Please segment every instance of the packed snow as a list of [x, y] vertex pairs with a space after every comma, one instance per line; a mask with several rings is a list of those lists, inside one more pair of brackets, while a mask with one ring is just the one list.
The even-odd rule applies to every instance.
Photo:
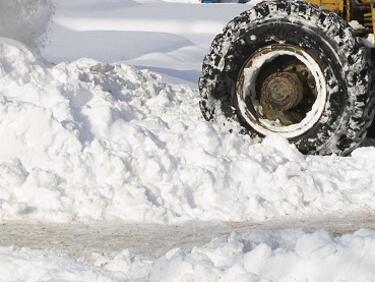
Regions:
[[105, 255], [99, 254], [94, 254], [88, 259], [75, 259], [47, 251], [13, 248], [0, 248], [0, 281], [25, 281], [29, 282], [40, 281], [150, 281], [204, 281], [208, 282], [225, 281], [253, 282], [264, 281], [373, 281], [375, 262], [375, 231], [362, 229], [352, 234], [335, 237], [322, 230], [310, 233], [299, 230], [288, 230], [269, 233], [265, 232], [252, 233], [244, 235], [233, 233], [229, 235], [221, 236], [202, 246], [187, 249], [175, 248], [158, 258], [154, 259], [140, 257], [127, 250]]

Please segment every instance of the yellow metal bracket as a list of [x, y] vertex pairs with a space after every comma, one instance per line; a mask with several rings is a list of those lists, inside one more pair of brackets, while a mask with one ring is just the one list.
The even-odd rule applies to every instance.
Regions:
[[[375, 11], [374, 4], [374, 0], [371, 0], [370, 4], [371, 6], [372, 22], [372, 26], [374, 37], [375, 35]], [[374, 43], [375, 45], [375, 41], [374, 39]]]

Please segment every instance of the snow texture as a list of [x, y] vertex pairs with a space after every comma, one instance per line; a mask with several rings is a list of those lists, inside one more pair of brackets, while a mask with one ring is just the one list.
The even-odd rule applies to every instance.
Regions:
[[50, 1], [46, 0], [0, 0], [0, 37], [5, 37], [14, 39], [22, 42], [30, 47], [35, 48], [42, 43], [43, 36], [48, 27], [48, 24], [53, 13], [53, 6]]
[[310, 233], [299, 230], [276, 231], [269, 233], [253, 233], [242, 235], [235, 233], [217, 238], [205, 245], [188, 249], [175, 248], [155, 260], [138, 257], [126, 250], [111, 255], [93, 254], [90, 259], [74, 259], [46, 251], [39, 251], [6, 247], [0, 248], [0, 281], [23, 281], [27, 282], [40, 281], [140, 281], [198, 281], [227, 282], [231, 281], [246, 282], [271, 281], [373, 281], [375, 277], [373, 270], [375, 266], [375, 231], [363, 229], [351, 234], [334, 237], [323, 231], [318, 231]]
[[208, 51], [210, 43], [217, 33], [219, 33], [228, 21], [248, 8], [248, 5], [236, 4], [222, 4], [206, 5], [182, 3], [191, 0], [173, 1], [178, 3], [167, 3], [162, 1], [148, 0], [105, 0], [66, 0], [62, 1], [54, 0], [56, 7], [55, 14], [51, 22], [50, 30], [45, 46], [42, 50], [43, 57], [52, 62], [73, 61], [83, 57], [87, 57], [110, 63], [121, 62], [152, 70], [162, 74], [164, 78], [173, 83], [184, 83], [196, 88], [198, 78], [201, 74], [201, 66], [203, 58]]
[[[207, 40], [213, 36], [225, 17], [230, 18], [246, 7], [232, 6], [214, 6], [215, 13], [209, 15], [205, 6], [193, 4], [188, 13], [173, 14], [182, 7], [151, 1], [107, 0], [74, 0], [54, 1], [61, 5], [54, 19], [50, 41], [42, 52], [59, 64], [53, 65], [33, 53], [48, 22], [52, 9], [44, 0], [0, 1], [0, 36], [13, 38], [29, 46], [0, 38], [0, 187], [0, 220], [41, 220], [51, 222], [90, 222], [98, 220], [110, 221], [171, 223], [191, 220], [222, 221], [261, 220], [284, 216], [295, 217], [322, 214], [344, 214], [375, 210], [375, 151], [373, 147], [363, 147], [356, 150], [348, 158], [303, 156], [283, 138], [270, 136], [261, 144], [253, 144], [248, 136], [232, 133], [219, 121], [209, 123], [204, 121], [199, 110], [197, 90], [186, 86], [168, 84], [157, 74], [119, 63], [108, 64], [92, 59], [75, 59], [86, 54], [111, 62], [125, 60], [134, 64], [153, 67], [168, 75], [178, 73], [178, 67], [185, 81], [194, 81], [197, 67], [208, 47]], [[47, 250], [21, 249], [17, 247], [0, 247], [0, 281], [254, 281], [374, 281], [375, 232], [362, 230], [336, 238], [322, 230], [312, 233], [296, 230], [243, 234], [234, 233], [220, 237], [207, 244], [190, 249], [177, 248], [153, 260], [137, 256], [127, 249], [113, 254], [92, 254], [91, 259], [77, 259]], [[162, 19], [169, 18], [162, 27], [146, 21], [147, 11]], [[210, 32], [204, 34], [195, 24], [202, 19]], [[175, 24], [181, 17], [189, 32], [182, 35], [184, 26]], [[121, 21], [125, 15], [136, 17], [132, 22]], [[102, 29], [107, 24], [116, 30]], [[131, 31], [135, 24], [142, 30]], [[102, 38], [99, 43], [92, 38]]]
[[198, 104], [198, 92], [187, 87], [166, 84], [155, 74], [121, 64], [107, 64], [88, 59], [52, 66], [23, 48], [4, 43], [0, 47], [0, 202], [0, 219], [34, 219], [58, 222], [105, 220], [121, 220], [129, 222], [178, 222], [190, 220], [221, 221], [261, 220], [283, 216], [307, 216], [324, 213], [358, 212], [374, 209], [374, 148], [359, 148], [348, 158], [303, 156], [284, 139], [271, 135], [261, 144], [252, 144], [248, 136], [230, 132], [218, 122], [210, 124], [202, 119]]
[[[123, 220], [141, 222], [174, 222], [190, 220], [259, 220], [286, 215], [297, 216], [321, 213], [372, 209], [374, 194], [371, 184], [374, 176], [362, 170], [368, 167], [366, 156], [374, 149], [360, 149], [355, 152], [356, 157], [348, 159], [327, 158], [325, 162], [318, 158], [302, 156], [283, 139], [272, 135], [262, 144], [253, 146], [248, 137], [230, 133], [218, 123], [208, 123], [203, 120], [198, 108], [198, 93], [191, 88], [166, 84], [157, 75], [121, 64], [110, 65], [87, 59], [51, 66], [26, 48], [5, 44], [0, 44], [0, 131], [3, 137], [0, 141], [0, 219], [33, 219], [59, 221]], [[122, 18], [128, 7], [140, 8], [149, 5], [160, 11], [154, 15], [162, 20], [172, 16], [164, 8], [177, 9], [173, 6], [126, 1], [110, 0], [106, 11], [99, 1], [66, 1], [60, 4], [53, 34], [59, 34], [57, 25], [74, 30], [80, 27], [87, 31], [103, 28], [103, 21], [84, 21], [85, 10], [107, 21], [107, 27], [129, 30], [128, 23], [113, 21], [115, 9]], [[1, 2], [9, 20], [3, 34], [33, 45], [44, 30], [51, 10], [43, 0]], [[168, 25], [167, 30], [154, 30], [163, 26], [141, 21], [142, 17], [133, 10], [139, 33], [167, 31], [181, 33], [181, 24]], [[168, 48], [189, 48], [189, 40], [178, 38], [174, 42], [168, 33]], [[26, 8], [33, 12], [25, 20], [12, 24], [12, 19], [21, 18]], [[221, 24], [215, 17], [209, 17], [215, 31]], [[202, 11], [194, 14], [198, 23], [204, 19]], [[192, 33], [200, 32], [192, 25], [188, 30]], [[65, 47], [51, 50], [67, 52]], [[231, 13], [241, 9], [233, 5]], [[80, 46], [73, 51], [88, 50]], [[153, 40], [152, 49], [159, 42]], [[154, 54], [154, 58], [160, 58], [161, 54]], [[134, 48], [125, 48], [129, 53]]]

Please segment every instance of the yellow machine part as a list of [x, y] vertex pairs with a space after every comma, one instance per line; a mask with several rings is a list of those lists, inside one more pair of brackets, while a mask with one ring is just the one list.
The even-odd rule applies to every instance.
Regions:
[[[352, 20], [359, 20], [355, 17], [361, 16], [359, 22], [364, 26], [371, 32], [372, 31], [375, 35], [375, 0], [306, 0], [306, 2], [317, 5], [321, 6], [326, 9], [339, 14], [348, 22]], [[367, 7], [368, 12], [360, 12], [364, 10], [363, 7]]]
[[344, 0], [307, 0], [306, 2], [324, 7], [324, 8], [337, 13], [342, 14], [343, 14], [345, 6], [344, 4]]

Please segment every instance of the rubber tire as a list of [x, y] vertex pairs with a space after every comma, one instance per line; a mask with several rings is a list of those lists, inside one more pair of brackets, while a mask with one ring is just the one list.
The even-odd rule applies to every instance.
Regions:
[[303, 134], [290, 140], [302, 153], [326, 155], [332, 154], [347, 155], [362, 142], [366, 135], [366, 130], [371, 123], [374, 115], [373, 67], [370, 55], [370, 49], [363, 44], [362, 40], [356, 37], [354, 32], [344, 20], [336, 14], [302, 1], [279, 0], [261, 2], [249, 10], [244, 12], [227, 24], [222, 33], [216, 36], [212, 43], [210, 52], [203, 61], [202, 70], [203, 74], [199, 81], [199, 87], [201, 98], [200, 107], [205, 118], [210, 121], [223, 113], [227, 118], [238, 120], [248, 134], [253, 137], [265, 137], [252, 129], [242, 116], [237, 104], [235, 92], [237, 79], [245, 61], [257, 50], [268, 45], [283, 42], [301, 47], [316, 60], [324, 74], [327, 82], [327, 97], [324, 111], [317, 123], [313, 127]]

